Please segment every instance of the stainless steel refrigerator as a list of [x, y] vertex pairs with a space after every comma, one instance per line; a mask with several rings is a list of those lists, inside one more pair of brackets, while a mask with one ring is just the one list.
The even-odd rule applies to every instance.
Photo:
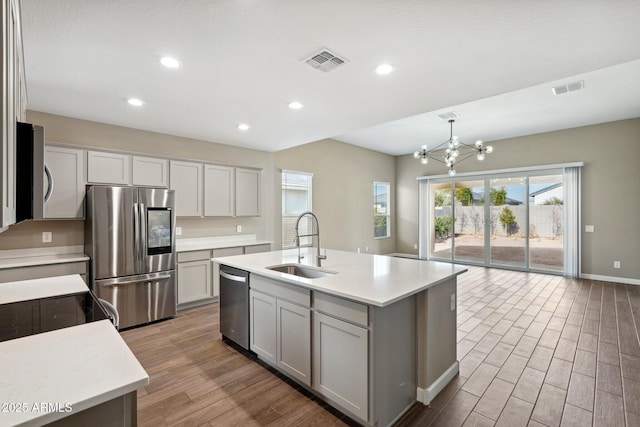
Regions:
[[90, 285], [97, 297], [112, 303], [119, 313], [121, 329], [176, 315], [175, 230], [174, 190], [135, 187], [93, 186], [86, 191], [87, 209], [85, 227], [85, 252], [91, 257]]

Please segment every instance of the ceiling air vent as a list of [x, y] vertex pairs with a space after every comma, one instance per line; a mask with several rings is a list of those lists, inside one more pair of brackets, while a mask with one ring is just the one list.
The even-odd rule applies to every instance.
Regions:
[[304, 62], [308, 64], [315, 69], [320, 70], [324, 72], [328, 72], [333, 70], [338, 67], [348, 62], [345, 58], [341, 57], [327, 49], [324, 49], [319, 52], [304, 60]]
[[584, 81], [580, 81], [574, 82], [563, 85], [557, 86], [552, 88], [552, 91], [554, 95], [559, 95], [571, 92], [580, 90], [584, 88]]
[[448, 121], [451, 120], [456, 119], [460, 116], [458, 114], [453, 111], [448, 111], [450, 112], [445, 112], [437, 115], [438, 118], [444, 121]]

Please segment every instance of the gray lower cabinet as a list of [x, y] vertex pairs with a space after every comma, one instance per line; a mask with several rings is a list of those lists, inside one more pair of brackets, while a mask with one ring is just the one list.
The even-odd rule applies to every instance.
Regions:
[[276, 365], [277, 337], [277, 327], [276, 323], [277, 305], [275, 297], [258, 292], [254, 290], [250, 290], [250, 349], [260, 356], [263, 359]]
[[258, 276], [252, 276], [250, 285], [250, 348], [262, 359], [277, 367], [285, 373], [306, 385], [311, 386], [311, 316], [309, 291], [293, 286], [262, 278]]
[[368, 419], [368, 329], [321, 313], [317, 312], [314, 315], [313, 329], [314, 337], [314, 353], [313, 388], [321, 394], [334, 401], [348, 411], [365, 420]]
[[177, 275], [178, 273], [178, 292], [177, 299], [178, 305], [204, 300], [212, 298], [212, 282], [210, 254], [209, 250], [178, 253]]
[[277, 317], [276, 321], [277, 327], [277, 366], [306, 385], [311, 385], [311, 309], [277, 299]]
[[261, 358], [353, 418], [366, 425], [377, 426], [391, 426], [416, 400], [416, 302], [413, 296], [384, 307], [372, 306], [252, 274], [250, 282], [250, 348]]

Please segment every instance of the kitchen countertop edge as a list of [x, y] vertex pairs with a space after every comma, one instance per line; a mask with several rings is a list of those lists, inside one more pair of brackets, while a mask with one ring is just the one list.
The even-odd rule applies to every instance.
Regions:
[[[266, 253], [212, 258], [213, 262], [241, 269], [266, 278], [302, 287], [373, 306], [384, 307], [430, 288], [467, 271], [466, 267], [453, 264], [414, 259], [402, 259], [383, 255], [361, 254], [331, 250], [327, 251], [329, 256], [360, 257], [382, 257], [391, 263], [398, 265], [410, 263], [430, 263], [447, 272], [439, 272], [400, 292], [389, 291], [386, 298], [375, 298], [365, 295], [367, 288], [350, 292], [341, 291], [340, 288], [323, 286], [323, 281], [328, 282], [327, 277], [316, 279], [308, 279], [274, 271], [266, 268], [270, 265], [277, 265], [296, 262], [297, 255], [295, 250], [284, 250], [282, 251], [273, 251]], [[327, 265], [325, 269], [338, 271], [337, 278], [341, 275], [345, 276], [345, 270], [341, 271], [331, 265]], [[270, 259], [267, 263], [254, 262], [262, 259]], [[362, 280], [368, 280], [361, 274], [357, 279]], [[355, 279], [354, 275], [345, 279]], [[337, 281], [342, 280], [332, 278], [333, 282]], [[247, 258], [255, 260], [247, 262]], [[305, 259], [309, 259], [308, 255]]]
[[[0, 414], [0, 422], [10, 425], [41, 425], [55, 421], [129, 393], [149, 384], [149, 376], [108, 319], [7, 341], [0, 343], [2, 350], [0, 357], [5, 367], [9, 367], [0, 387], [0, 400], [7, 402], [28, 402], [28, 404], [50, 403], [71, 404], [73, 411], [69, 413], [59, 412], [29, 412]], [[77, 354], [77, 342], [85, 342], [87, 347], [94, 350], [83, 350], [83, 359], [70, 361], [65, 355]], [[51, 383], [49, 376], [60, 377], [65, 366], [70, 368], [73, 364], [72, 375], [67, 374], [62, 385], [57, 382]], [[112, 369], [103, 367], [99, 373], [94, 364], [117, 359]], [[24, 351], [32, 348], [50, 348], [46, 353], [34, 351], [24, 355]], [[20, 385], [8, 390], [8, 395], [4, 396], [12, 382], [11, 376], [18, 378], [14, 382], [20, 381]], [[77, 397], [79, 387], [89, 390], [86, 396]], [[28, 396], [22, 396], [16, 387], [23, 387]], [[59, 394], [60, 388], [67, 390], [69, 397]], [[54, 386], [42, 386], [43, 378]], [[11, 353], [22, 353], [21, 357], [12, 358]], [[106, 389], [108, 382], [117, 382], [110, 388]], [[52, 367], [57, 362], [59, 366], [59, 370]], [[34, 390], [37, 390], [36, 395], [30, 399]], [[94, 377], [88, 378], [91, 372], [95, 373]], [[58, 356], [59, 360], [49, 360]], [[100, 377], [106, 373], [109, 377]], [[44, 375], [49, 370], [50, 375]]]

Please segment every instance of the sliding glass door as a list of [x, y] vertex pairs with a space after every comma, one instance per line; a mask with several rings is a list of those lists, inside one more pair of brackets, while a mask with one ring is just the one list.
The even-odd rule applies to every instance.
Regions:
[[454, 182], [454, 204], [455, 210], [454, 215], [454, 261], [461, 262], [484, 263], [485, 255], [485, 212], [484, 201], [485, 185], [483, 180], [477, 180], [473, 181], [460, 181]]
[[505, 177], [503, 178], [495, 178], [487, 180], [489, 185], [489, 196], [485, 201], [489, 206], [490, 239], [488, 239], [490, 255], [489, 265], [521, 268], [526, 268], [528, 240], [527, 235], [527, 177]]
[[565, 218], [564, 209], [565, 192], [562, 173], [557, 175], [549, 175], [531, 176], [530, 181], [530, 219], [529, 223], [530, 267], [537, 270], [546, 270], [563, 272]]
[[429, 217], [432, 225], [429, 252], [430, 259], [514, 269], [563, 273], [564, 267], [564, 253], [563, 230], [566, 226], [563, 210], [563, 180], [562, 169], [552, 171], [487, 175], [475, 178], [442, 178], [431, 180], [428, 205], [432, 207]]

